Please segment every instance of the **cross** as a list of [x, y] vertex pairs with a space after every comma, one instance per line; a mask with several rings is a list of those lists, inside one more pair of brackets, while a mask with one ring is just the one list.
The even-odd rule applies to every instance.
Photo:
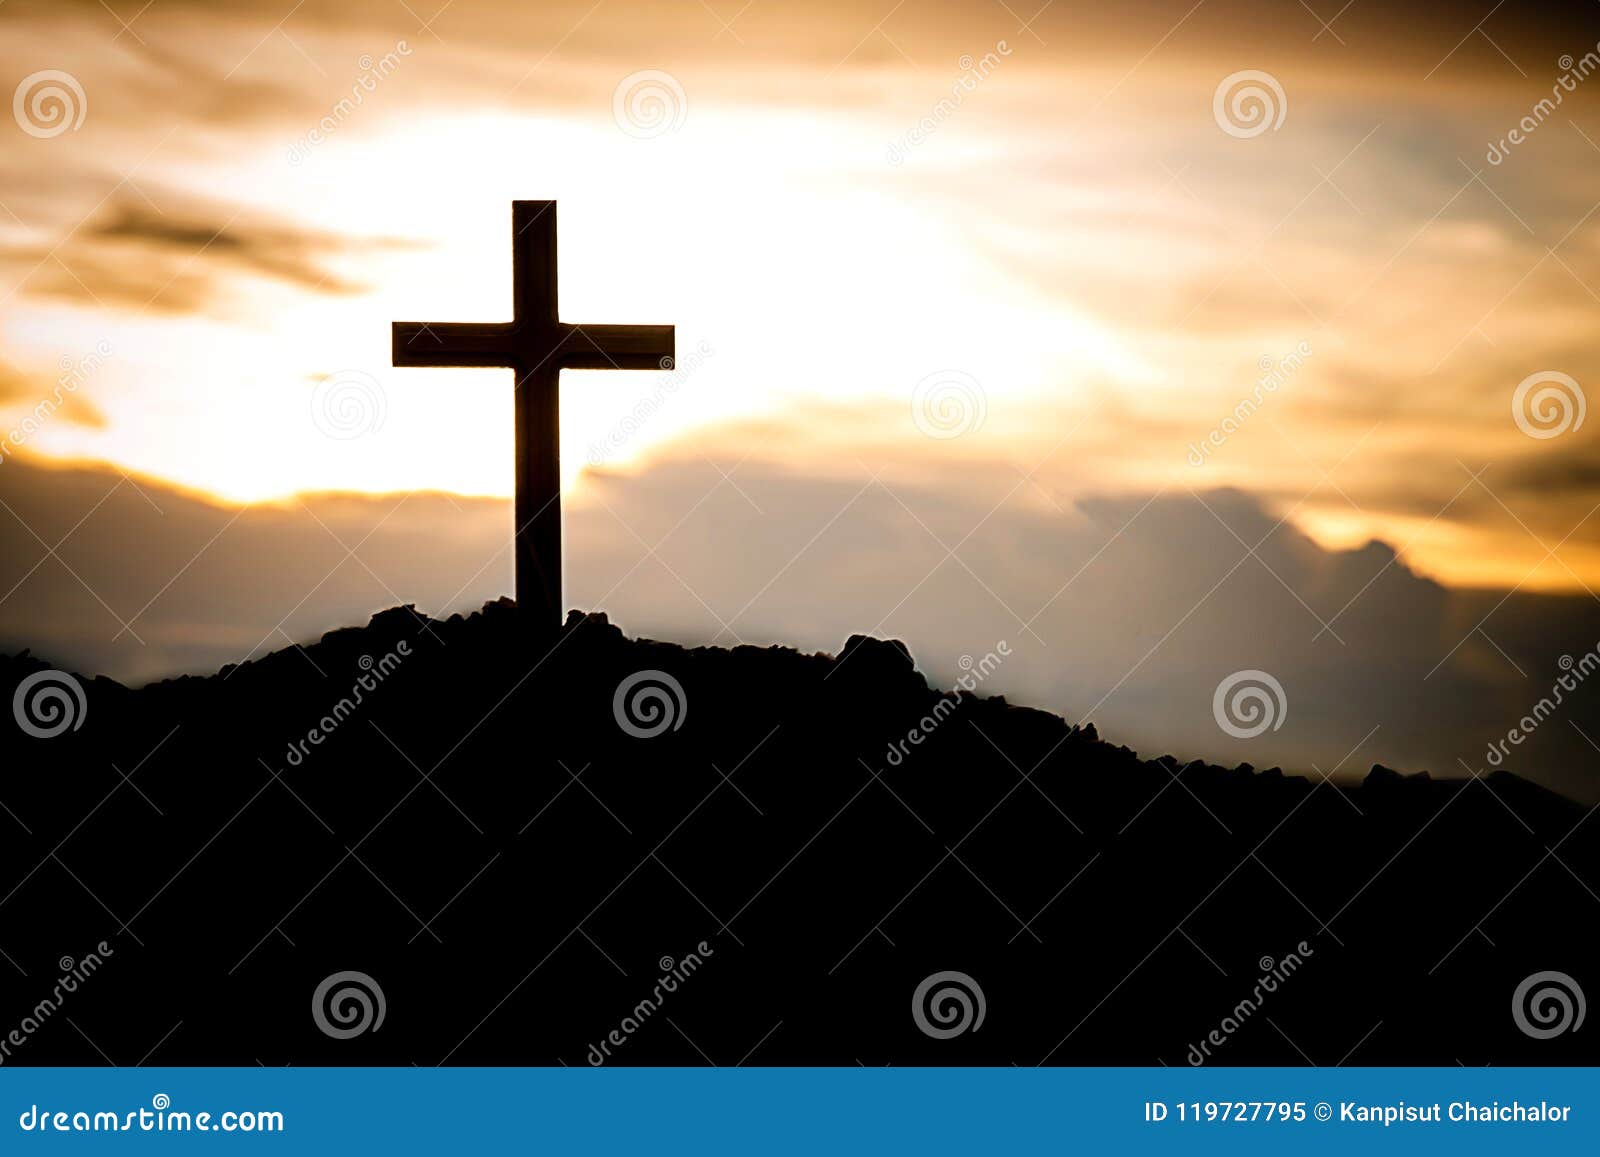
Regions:
[[500, 367], [515, 370], [515, 598], [526, 621], [561, 626], [563, 616], [558, 401], [559, 374], [562, 369], [672, 369], [676, 333], [672, 325], [581, 325], [561, 323], [558, 316], [556, 201], [513, 201], [513, 321], [497, 323], [393, 323], [393, 362], [396, 367]]

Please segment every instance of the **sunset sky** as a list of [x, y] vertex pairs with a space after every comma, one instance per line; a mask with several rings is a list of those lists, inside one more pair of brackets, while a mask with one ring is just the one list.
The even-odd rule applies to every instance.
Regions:
[[[505, 372], [390, 368], [391, 320], [495, 321], [510, 316], [509, 201], [558, 198], [564, 320], [677, 325], [678, 373], [566, 373], [561, 396], [571, 592], [598, 605], [608, 583], [579, 574], [584, 535], [653, 544], [694, 509], [695, 486], [648, 531], [614, 495], [666, 492], [696, 469], [759, 518], [782, 526], [764, 573], [809, 544], [847, 602], [872, 546], [809, 497], [820, 488], [890, 495], [993, 598], [1043, 555], [1036, 529], [1097, 542], [1174, 501], [1248, 547], [1261, 538], [1225, 515], [1236, 506], [1341, 559], [1379, 540], [1405, 573], [1452, 588], [1571, 594], [1592, 605], [1600, 577], [1598, 418], [1579, 419], [1600, 370], [1600, 77], [1600, 7], [1442, 4], [1401, 16], [1366, 2], [1073, 4], [911, 0], [851, 3], [403, 0], [9, 2], [0, 7], [0, 73], [10, 87], [49, 69], [71, 77], [65, 129], [18, 94], [0, 162], [0, 497], [7, 471], [93, 468], [163, 508], [172, 494], [224, 512], [303, 509], [297, 495], [428, 493], [433, 540], [465, 538], [489, 560], [509, 537], [500, 521], [461, 513], [511, 492], [511, 381]], [[763, 584], [706, 595], [682, 566], [627, 602], [635, 624], [725, 641], [736, 610], [762, 641], [783, 641], [791, 620], [762, 610]], [[73, 581], [26, 568], [7, 578], [6, 632], [26, 640], [32, 585]], [[435, 577], [443, 593], [505, 589], [504, 559], [487, 571]], [[1340, 607], [1277, 573], [1263, 580], [1311, 604], [1310, 635]], [[694, 549], [734, 567], [750, 537], [700, 532]], [[997, 510], [1030, 532], [964, 537]], [[120, 622], [146, 601], [98, 592]], [[148, 655], [111, 669], [148, 678], [163, 665]], [[896, 598], [885, 597], [851, 620], [870, 630]], [[700, 608], [651, 614], [689, 586]], [[307, 553], [328, 546], [323, 529], [302, 519]], [[1018, 635], [1041, 599], [1003, 616]], [[1227, 99], [1243, 83], [1267, 102]]]

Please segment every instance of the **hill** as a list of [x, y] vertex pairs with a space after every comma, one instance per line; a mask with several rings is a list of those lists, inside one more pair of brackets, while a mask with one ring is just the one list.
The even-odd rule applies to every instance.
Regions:
[[854, 635], [837, 657], [778, 648], [692, 648], [627, 638], [602, 615], [572, 615], [560, 633], [529, 636], [506, 601], [439, 621], [405, 608], [220, 672], [129, 689], [107, 679], [65, 679], [28, 654], [0, 661], [15, 720], [0, 799], [0, 943], [6, 1064], [1231, 1064], [1591, 1064], [1600, 1059], [1569, 992], [1568, 1032], [1529, 1035], [1562, 1018], [1545, 971], [1594, 988], [1592, 932], [1600, 853], [1589, 810], [1502, 770], [1476, 780], [1437, 780], [1374, 767], [1358, 788], [1280, 772], [1140, 756], [1056, 717], [980, 693], [995, 655], [973, 661], [963, 690], [931, 689], [903, 645]]

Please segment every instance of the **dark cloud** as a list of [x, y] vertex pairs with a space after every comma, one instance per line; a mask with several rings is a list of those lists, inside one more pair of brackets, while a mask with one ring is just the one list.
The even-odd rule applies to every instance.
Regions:
[[324, 258], [364, 247], [338, 236], [305, 229], [243, 222], [235, 215], [226, 220], [183, 218], [138, 204], [121, 204], [108, 219], [84, 231], [89, 239], [111, 242], [128, 242], [171, 256], [234, 267], [297, 284], [316, 291], [335, 293], [353, 292], [361, 288], [336, 276], [320, 263]]
[[157, 187], [139, 199], [122, 195], [53, 248], [23, 246], [0, 252], [0, 258], [20, 279], [26, 293], [100, 305], [119, 305], [170, 313], [225, 311], [230, 278], [262, 277], [288, 283], [310, 292], [334, 295], [362, 293], [367, 287], [339, 273], [334, 265], [342, 258], [404, 245], [388, 239], [359, 239], [286, 224], [209, 204]]
[[[130, 47], [126, 51], [171, 52], [203, 46], [213, 59], [231, 63], [270, 36], [286, 64], [333, 72], [329, 43], [361, 41], [365, 52], [404, 36], [440, 55], [476, 60], [481, 74], [504, 92], [499, 60], [513, 81], [558, 48], [563, 63], [647, 59], [669, 67], [708, 62], [748, 69], [775, 61], [860, 71], [902, 67], [909, 58], [925, 69], [1006, 38], [1037, 63], [1078, 67], [1108, 58], [1128, 66], [1160, 49], [1151, 66], [1166, 67], [1199, 57], [1234, 58], [1245, 41], [1255, 59], [1279, 68], [1294, 61], [1319, 74], [1378, 75], [1388, 82], [1457, 86], [1487, 79], [1509, 85], [1552, 65], [1560, 53], [1580, 54], [1600, 39], [1600, 13], [1580, 0], [1506, 2], [1484, 12], [1441, 1], [1400, 5], [1296, 5], [1286, 10], [1277, 0], [1229, 0], [1196, 6], [1189, 0], [1155, 0], [1115, 5], [1063, 0], [1030, 11], [961, 0], [928, 0], [893, 11], [875, 0], [818, 0], [803, 6], [755, 5], [744, 10], [617, 3], [596, 8], [589, 0], [563, 0], [535, 5], [493, 0], [424, 7], [387, 0], [313, 0], [292, 6], [269, 0], [166, 0], [131, 19], [131, 33], [100, 0], [10, 0], [7, 20], [59, 27], [69, 22]], [[521, 88], [525, 96], [547, 101], [562, 91], [535, 75]], [[260, 101], [243, 101], [237, 113], [269, 116], [274, 102], [265, 90]], [[186, 102], [197, 119], [215, 114], [211, 99]]]
[[1563, 454], [1527, 460], [1510, 468], [1506, 475], [1510, 484], [1518, 490], [1544, 494], [1554, 491], [1566, 494], [1575, 493], [1589, 495], [1600, 491], [1600, 460], [1596, 459], [1594, 446], [1585, 446]]
[[[905, 639], [930, 677], [948, 684], [962, 672], [961, 655], [984, 656], [1004, 638], [1013, 652], [985, 689], [1099, 725], [1105, 734], [1141, 749], [1359, 774], [1374, 760], [1445, 775], [1485, 766], [1485, 751], [1548, 694], [1564, 654], [1577, 659], [1600, 642], [1600, 602], [1589, 598], [1451, 590], [1412, 574], [1383, 543], [1341, 553], [1324, 550], [1238, 492], [1176, 497], [1110, 496], [1056, 508], [1020, 494], [998, 504], [1015, 479], [974, 474], [961, 492], [889, 479], [802, 477], [747, 461], [728, 480], [699, 460], [665, 464], [641, 475], [589, 477], [567, 509], [569, 605], [606, 610], [630, 632], [689, 642], [784, 644], [830, 652], [855, 630]], [[0, 468], [0, 639], [77, 666], [136, 679], [209, 668], [351, 623], [401, 601], [434, 613], [470, 609], [510, 589], [509, 504], [436, 495], [332, 496], [240, 511], [97, 470], [41, 470], [19, 459]], [[1574, 725], [1600, 736], [1598, 689], [1583, 687], [1505, 763], [1585, 799], [1600, 795], [1593, 753]], [[1288, 696], [1283, 727], [1250, 741], [1223, 735], [1211, 714], [1214, 689], [1231, 672], [1268, 670]], [[38, 545], [68, 536], [57, 563]]]

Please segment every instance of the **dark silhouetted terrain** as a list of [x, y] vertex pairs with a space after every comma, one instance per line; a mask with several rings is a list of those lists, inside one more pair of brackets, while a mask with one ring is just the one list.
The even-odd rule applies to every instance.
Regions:
[[[1519, 1030], [1512, 995], [1527, 976], [1553, 970], [1600, 994], [1594, 941], [1600, 850], [1587, 808], [1502, 771], [1475, 780], [1437, 780], [1374, 769], [1357, 789], [1270, 771], [1143, 758], [1048, 714], [969, 694], [942, 704], [899, 644], [854, 637], [839, 658], [772, 648], [693, 648], [626, 638], [602, 616], [572, 616], [559, 636], [523, 638], [505, 601], [470, 616], [430, 621], [405, 608], [231, 669], [130, 690], [103, 678], [88, 683], [79, 727], [45, 739], [11, 728], [0, 792], [0, 1035], [28, 1021], [5, 1064], [581, 1064], [616, 1029], [607, 1064], [1172, 1064], [1218, 1029], [1209, 1064], [1559, 1064], [1600, 1062], [1600, 1024], [1541, 1039]], [[346, 1039], [322, 1031], [312, 1001], [322, 981], [346, 970], [367, 974], [383, 994], [383, 1022]], [[944, 1039], [919, 1028], [912, 997], [926, 977], [962, 972], [983, 992], [983, 1022]], [[111, 951], [95, 973], [55, 1001], [53, 986], [103, 940]], [[46, 665], [26, 656], [0, 661], [4, 695]], [[617, 689], [643, 671], [659, 672], [631, 689], [666, 688], [618, 715]], [[1263, 996], [1255, 986], [1294, 952], [1299, 967]], [[699, 966], [662, 996], [656, 985], [694, 952]]]

